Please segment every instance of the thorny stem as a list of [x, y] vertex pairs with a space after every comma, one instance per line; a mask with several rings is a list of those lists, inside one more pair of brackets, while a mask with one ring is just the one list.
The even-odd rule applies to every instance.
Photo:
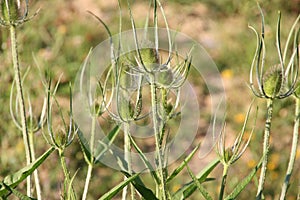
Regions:
[[300, 99], [298, 98], [296, 98], [295, 117], [294, 127], [293, 134], [292, 146], [288, 166], [286, 173], [285, 179], [282, 188], [281, 193], [280, 200], [284, 200], [288, 189], [289, 183], [293, 170], [296, 156], [297, 150], [298, 141], [299, 129], [300, 108]]
[[[65, 177], [65, 181], [64, 186], [65, 194], [67, 194], [68, 187], [70, 187], [71, 182], [69, 171], [68, 171], [66, 163], [66, 159], [64, 153], [64, 149], [60, 149], [60, 147], [58, 150], [60, 161], [63, 171]], [[75, 192], [72, 186], [71, 187], [72, 187], [71, 194], [71, 199], [74, 200], [76, 199], [75, 194]]]
[[94, 160], [94, 146], [95, 136], [96, 118], [96, 114], [95, 114], [92, 119], [91, 135], [90, 140], [90, 149], [91, 153], [90, 160], [88, 162], [88, 169], [86, 178], [85, 182], [84, 191], [82, 196], [82, 200], [85, 200], [87, 197], [88, 190], [90, 181], [91, 181], [92, 172], [93, 168]]
[[153, 116], [153, 125], [155, 137], [156, 151], [157, 156], [158, 166], [160, 181], [159, 192], [160, 190], [159, 197], [160, 199], [165, 200], [167, 199], [166, 186], [166, 177], [164, 176], [163, 163], [162, 156], [160, 151], [161, 151], [160, 141], [162, 140], [159, 130], [158, 118], [157, 103], [157, 99], [156, 86], [154, 81], [154, 77], [151, 75], [148, 77], [150, 78], [151, 96], [152, 118]]
[[[18, 53], [17, 42], [16, 29], [15, 25], [10, 25], [10, 33], [12, 50], [12, 56], [14, 72], [15, 79], [17, 91], [17, 98], [20, 110], [21, 123], [22, 129], [23, 142], [24, 142], [26, 159], [27, 165], [28, 165], [33, 161], [31, 152], [32, 152], [31, 146], [30, 143], [27, 126], [26, 113], [25, 105], [24, 100], [23, 89], [20, 70], [19, 63]], [[27, 176], [27, 196], [31, 196], [31, 176]]]
[[269, 98], [271, 99], [267, 99], [267, 116], [265, 126], [264, 134], [263, 151], [264, 159], [262, 165], [258, 188], [257, 192], [256, 197], [257, 200], [261, 200], [263, 196], [263, 189], [266, 175], [268, 159], [269, 148], [270, 132], [271, 124], [273, 109], [273, 99]]
[[224, 192], [226, 184], [227, 177], [229, 166], [230, 165], [225, 164], [223, 167], [223, 173], [221, 187], [220, 189], [219, 200], [222, 200], [224, 195]]
[[[127, 163], [127, 167], [128, 173], [132, 174], [131, 158], [130, 154], [131, 150], [131, 145], [130, 138], [129, 133], [130, 135], [130, 129], [129, 124], [128, 122], [124, 122], [124, 156]], [[131, 200], [134, 200], [135, 198], [135, 190], [133, 185], [131, 184], [130, 183]], [[123, 200], [126, 200], [127, 193], [128, 187], [126, 187], [128, 186], [124, 187], [122, 197]], [[126, 180], [127, 178], [128, 177], [123, 178]]]

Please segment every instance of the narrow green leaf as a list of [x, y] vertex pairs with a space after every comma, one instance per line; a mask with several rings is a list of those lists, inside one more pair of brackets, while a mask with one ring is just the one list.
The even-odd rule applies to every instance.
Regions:
[[183, 170], [186, 165], [191, 159], [194, 155], [198, 149], [200, 145], [197, 145], [194, 149], [184, 160], [171, 174], [167, 179], [166, 181], [167, 183], [171, 181], [174, 178]]
[[19, 198], [17, 199], [24, 200], [37, 200], [34, 198], [32, 198], [25, 195], [14, 189], [3, 183], [3, 185], [5, 188], [5, 189], [9, 191], [17, 197]]
[[249, 183], [255, 175], [257, 171], [258, 171], [261, 166], [264, 159], [264, 155], [254, 169], [252, 169], [252, 170], [249, 174], [249, 175], [244, 178], [235, 188], [225, 199], [226, 200], [231, 200], [236, 199], [236, 198], [240, 193], [240, 192], [244, 190], [244, 189]]
[[[185, 199], [192, 195], [195, 190], [197, 189], [197, 187], [194, 181], [191, 182], [186, 184], [181, 188], [172, 196], [172, 200], [178, 200]], [[219, 159], [215, 159], [200, 172], [196, 177], [200, 177], [196, 179], [198, 179], [199, 183], [202, 183], [206, 181], [207, 179], [207, 177], [211, 172], [220, 162], [220, 160]]]
[[209, 195], [208, 191], [204, 188], [196, 177], [190, 169], [188, 165], [186, 163], [186, 167], [188, 171], [188, 172], [192, 178], [198, 189], [203, 196], [206, 200], [213, 200], [211, 196]]
[[139, 154], [139, 155], [143, 161], [146, 167], [148, 167], [153, 178], [154, 178], [157, 184], [158, 182], [159, 184], [160, 180], [157, 175], [153, 167], [150, 162], [149, 162], [147, 158], [142, 151], [138, 146], [134, 140], [131, 136], [130, 134], [129, 136], [131, 143], [136, 150]]
[[77, 125], [76, 126], [77, 131], [78, 129], [77, 133], [79, 141], [80, 146], [84, 155], [84, 157], [86, 161], [86, 162], [90, 162], [91, 158], [91, 153], [89, 152], [91, 152], [89, 147], [89, 143], [86, 138], [85, 138], [83, 134]]
[[[145, 200], [158, 200], [154, 193], [150, 189], [146, 187], [140, 178], [141, 177], [137, 177], [136, 179], [131, 182], [132, 184], [136, 189], [142, 196]], [[124, 173], [127, 178], [128, 178], [132, 177], [126, 172], [121, 172]]]
[[131, 176], [125, 180], [120, 183], [116, 186], [106, 193], [101, 197], [100, 196], [99, 200], [110, 200], [126, 186], [140, 175], [139, 172], [138, 174], [134, 174], [136, 175]]
[[15, 187], [24, 180], [38, 168], [46, 159], [55, 149], [56, 148], [52, 147], [48, 150], [41, 156], [35, 161], [29, 165], [21, 169], [15, 173], [10, 175], [6, 176], [0, 185], [1, 186], [0, 189], [0, 196], [2, 196], [6, 194], [8, 192], [3, 185], [5, 184], [6, 185], [11, 188], [13, 188]]
[[121, 128], [119, 125], [116, 125], [109, 133], [107, 136], [107, 138], [103, 138], [106, 140], [104, 141], [102, 141], [96, 150], [95, 157], [96, 157], [95, 162], [96, 163], [100, 162], [99, 161], [99, 160], [107, 150], [109, 146], [113, 143]]
[[77, 195], [74, 193], [73, 182], [78, 172], [78, 170], [77, 170], [71, 179], [69, 184], [68, 187], [68, 195], [67, 199], [70, 200], [73, 194], [74, 197], [75, 196]]

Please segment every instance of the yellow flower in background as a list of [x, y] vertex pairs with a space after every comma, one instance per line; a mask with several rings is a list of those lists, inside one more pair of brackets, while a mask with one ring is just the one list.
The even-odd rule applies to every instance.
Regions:
[[277, 154], [273, 154], [270, 156], [270, 160], [267, 166], [268, 169], [272, 171], [273, 170], [274, 170], [278, 167], [280, 160], [280, 155], [276, 153]]
[[172, 191], [175, 192], [181, 188], [181, 185], [177, 184], [176, 184], [172, 186]]
[[222, 78], [225, 79], [231, 79], [233, 76], [233, 71], [229, 69], [226, 69], [222, 71], [221, 74]]
[[256, 161], [254, 159], [250, 159], [247, 163], [248, 167], [251, 169], [255, 167], [256, 165]]
[[239, 113], [234, 116], [234, 121], [237, 123], [243, 123], [245, 119], [245, 114], [243, 113]]
[[298, 147], [296, 155], [296, 159], [300, 158], [300, 149]]
[[254, 135], [252, 134], [251, 136], [251, 132], [247, 131], [245, 131], [244, 137], [247, 138], [252, 137], [252, 140], [255, 140], [255, 133]]
[[271, 179], [273, 180], [277, 180], [279, 176], [278, 172], [276, 171], [271, 171], [270, 174]]

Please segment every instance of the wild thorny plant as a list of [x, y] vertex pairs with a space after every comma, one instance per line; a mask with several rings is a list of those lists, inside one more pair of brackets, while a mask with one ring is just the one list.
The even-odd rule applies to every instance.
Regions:
[[[23, 12], [20, 1], [8, 0], [1, 0], [2, 17], [0, 19], [0, 24], [3, 26], [8, 28], [10, 32], [12, 60], [13, 60], [14, 75], [14, 79], [16, 86], [17, 91], [17, 95], [16, 95], [20, 119], [20, 125], [17, 126], [22, 130], [23, 139], [25, 148], [26, 159], [27, 165], [31, 164], [34, 160], [34, 145], [32, 139], [32, 129], [29, 136], [28, 129], [26, 111], [25, 104], [23, 88], [22, 83], [21, 73], [19, 61], [18, 51], [17, 38], [16, 31], [17, 27], [32, 19], [37, 13], [37, 12], [32, 16], [28, 16], [28, 0], [25, 1], [25, 8]], [[30, 176], [27, 179], [27, 195], [31, 197], [31, 181]], [[37, 193], [40, 194], [40, 188], [37, 173], [35, 173], [35, 176]], [[29, 118], [29, 123], [33, 123], [32, 122]]]
[[[64, 175], [64, 188], [62, 196], [65, 199], [76, 199], [76, 195], [72, 183], [73, 178], [71, 179], [69, 170], [68, 169], [65, 156], [65, 150], [73, 141], [76, 134], [77, 130], [73, 122], [72, 113], [72, 96], [71, 85], [70, 88], [70, 110], [69, 123], [66, 122], [62, 112], [62, 109], [59, 104], [55, 96], [59, 83], [57, 83], [53, 91], [51, 93], [51, 80], [49, 83], [47, 94], [47, 124], [49, 136], [43, 135], [47, 142], [49, 144], [57, 150]], [[61, 118], [62, 128], [58, 129], [53, 129], [52, 118], [52, 113], [53, 101], [58, 108]]]
[[[261, 13], [262, 21], [261, 34], [259, 35], [255, 29], [251, 26], [248, 27], [256, 33], [257, 41], [257, 47], [250, 71], [250, 87], [256, 97], [267, 99], [267, 107], [266, 111], [267, 115], [265, 126], [263, 148], [263, 153], [264, 159], [261, 170], [256, 198], [260, 199], [264, 198], [263, 195], [264, 184], [266, 175], [270, 142], [270, 133], [273, 111], [273, 103], [275, 99], [281, 99], [286, 98], [293, 94], [298, 78], [299, 62], [297, 62], [295, 66], [294, 60], [299, 58], [297, 41], [299, 30], [295, 30], [297, 24], [299, 20], [299, 16], [296, 20], [290, 31], [283, 53], [281, 48], [280, 27], [281, 13], [279, 12], [278, 16], [276, 36], [276, 46], [278, 54], [278, 60], [279, 64], [272, 67], [265, 72], [264, 69], [266, 53], [266, 50], [264, 38], [265, 34], [264, 27], [264, 15], [259, 5], [258, 7]], [[290, 41], [294, 31], [295, 32], [294, 48], [293, 49], [292, 54], [287, 64], [286, 59]], [[286, 179], [284, 186], [283, 184], [282, 197], [280, 198], [284, 198], [287, 188], [289, 178]], [[255, 87], [253, 81], [253, 71], [256, 71], [256, 76], [258, 91]], [[291, 172], [293, 160], [291, 163], [287, 175], [289, 177]], [[297, 136], [293, 138], [297, 141]], [[293, 144], [293, 146], [297, 146], [297, 144]], [[297, 122], [296, 118], [295, 122]]]
[[[64, 176], [64, 186], [61, 198], [66, 199], [78, 199], [72, 183], [75, 179], [75, 175], [71, 177], [66, 161], [65, 152], [77, 134], [88, 168], [81, 199], [87, 199], [89, 186], [94, 166], [100, 162], [102, 156], [107, 152], [122, 128], [124, 133], [124, 159], [119, 158], [121, 171], [125, 179], [98, 199], [104, 200], [111, 199], [123, 190], [122, 199], [127, 199], [130, 193], [130, 199], [137, 199], [138, 194], [144, 199], [148, 200], [159, 199], [188, 199], [197, 188], [205, 199], [213, 199], [203, 184], [210, 179], [207, 178], [220, 162], [223, 166], [223, 173], [219, 195], [219, 199], [236, 199], [262, 166], [261, 176], [259, 182], [257, 197], [260, 200], [263, 196], [263, 188], [268, 159], [269, 143], [273, 104], [273, 100], [285, 98], [293, 94], [296, 102], [295, 115], [295, 121], [290, 158], [281, 193], [281, 199], [285, 198], [294, 166], [298, 141], [299, 113], [299, 86], [297, 82], [299, 63], [298, 39], [299, 31], [296, 27], [300, 17], [295, 22], [290, 31], [283, 54], [281, 50], [280, 39], [280, 13], [278, 18], [276, 43], [280, 64], [264, 73], [264, 65], [266, 53], [264, 38], [264, 19], [261, 9], [262, 21], [262, 32], [260, 36], [254, 28], [250, 26], [257, 36], [257, 47], [250, 72], [250, 87], [256, 96], [267, 99], [267, 115], [263, 148], [263, 155], [258, 163], [244, 179], [239, 182], [230, 194], [226, 195], [225, 191], [228, 169], [233, 164], [242, 156], [249, 144], [254, 128], [248, 138], [244, 138], [246, 127], [249, 117], [252, 103], [248, 111], [241, 131], [237, 136], [232, 146], [227, 147], [225, 143], [225, 122], [220, 134], [216, 149], [218, 157], [203, 169], [198, 175], [194, 175], [187, 164], [197, 151], [199, 146], [192, 151], [172, 173], [168, 173], [168, 149], [166, 145], [169, 136], [168, 127], [168, 121], [180, 115], [178, 112], [181, 87], [187, 78], [191, 65], [192, 58], [188, 55], [184, 60], [177, 59], [174, 63], [172, 50], [173, 46], [166, 16], [159, 0], [150, 1], [150, 7], [153, 7], [154, 23], [154, 32], [148, 33], [149, 13], [145, 25], [145, 35], [153, 34], [155, 38], [155, 44], [150, 48], [142, 42], [148, 42], [146, 37], [140, 42], [136, 35], [137, 28], [128, 2], [128, 6], [135, 44], [135, 51], [120, 55], [122, 48], [119, 42], [116, 49], [112, 40], [111, 41], [111, 64], [103, 81], [99, 79], [96, 95], [92, 95], [92, 91], [88, 94], [89, 98], [92, 124], [90, 130], [90, 138], [85, 138], [85, 135], [73, 121], [72, 94], [70, 90], [70, 104], [69, 123], [65, 121], [62, 110], [56, 98], [59, 81], [51, 90], [51, 82], [43, 82], [46, 92], [46, 96], [39, 120], [34, 119], [29, 94], [27, 99], [28, 108], [26, 108], [23, 86], [23, 82], [29, 70], [22, 76], [19, 63], [16, 31], [18, 27], [31, 19], [36, 13], [32, 17], [28, 17], [28, 0], [22, 3], [17, 0], [1, 0], [2, 17], [0, 21], [1, 25], [9, 28], [11, 39], [13, 67], [15, 76], [11, 91], [10, 104], [12, 118], [17, 127], [22, 131], [26, 154], [27, 166], [8, 176], [0, 184], [0, 197], [5, 199], [12, 193], [22, 199], [28, 199], [33, 196], [30, 175], [34, 174], [37, 199], [43, 199], [38, 176], [36, 169], [40, 166], [53, 151], [57, 149]], [[150, 162], [135, 140], [131, 135], [130, 123], [141, 120], [151, 118], [153, 122], [153, 128], [155, 139], [155, 164]], [[131, 161], [130, 153], [133, 148], [138, 152], [145, 166], [150, 172], [156, 187], [155, 193], [142, 180], [141, 174], [134, 171]], [[167, 59], [164, 61], [158, 46], [158, 7], [161, 11], [168, 35], [169, 50]], [[116, 125], [107, 135], [106, 140], [96, 141], [96, 124], [99, 117], [104, 117], [106, 112]], [[33, 142], [34, 132], [42, 130], [45, 139], [51, 147], [43, 155], [36, 159]], [[171, 182], [185, 167], [192, 179], [172, 194], [168, 187]], [[143, 113], [143, 94], [144, 90], [149, 90], [151, 113]], [[52, 124], [53, 106], [58, 108], [62, 129], [55, 129]], [[14, 188], [27, 178], [27, 195], [23, 195]], [[295, 34], [292, 54], [287, 65], [285, 61], [288, 53], [289, 44], [293, 34]], [[121, 5], [119, 1], [120, 19], [119, 33], [122, 33], [122, 18]], [[99, 18], [95, 16], [104, 26], [112, 39], [112, 35], [107, 25]], [[255, 70], [258, 90], [256, 90], [252, 78]], [[171, 101], [171, 92], [176, 94], [175, 101]], [[45, 120], [47, 120], [48, 135], [44, 129]], [[113, 108], [113, 101], [117, 102], [117, 109]], [[16, 101], [15, 110], [13, 104], [14, 97]], [[16, 87], [17, 92], [14, 96], [14, 87]], [[133, 100], [131, 94], [136, 94]], [[80, 87], [84, 87], [83, 83]]]
[[[106, 100], [106, 85], [109, 78], [105, 78], [105, 82], [99, 84], [103, 92], [104, 106], [110, 117], [123, 127], [124, 133], [124, 150], [125, 166], [121, 167], [129, 174], [133, 174], [131, 163], [130, 152], [133, 146], [141, 155], [142, 159], [150, 170], [156, 184], [156, 192], [159, 199], [170, 199], [170, 195], [167, 190], [167, 178], [166, 147], [164, 143], [166, 139], [165, 128], [167, 121], [171, 119], [177, 106], [171, 106], [167, 103], [169, 94], [171, 89], [179, 89], [187, 77], [190, 66], [190, 62], [188, 58], [183, 62], [172, 69], [170, 63], [171, 59], [170, 54], [166, 63], [161, 63], [159, 56], [157, 32], [157, 5], [159, 6], [164, 17], [163, 10], [159, 1], [154, 1], [154, 18], [156, 41], [155, 47], [151, 48], [142, 46], [138, 41], [136, 34], [134, 40], [136, 47], [136, 52], [129, 53], [124, 56], [118, 56], [112, 49], [112, 65], [106, 77], [111, 76], [113, 80], [111, 84], [115, 88], [115, 94], [111, 94], [111, 98], [115, 98], [117, 103], [117, 108], [115, 113], [109, 109], [112, 99]], [[153, 171], [154, 168], [131, 136], [129, 126], [132, 121], [137, 121], [147, 116], [141, 116], [142, 104], [142, 90], [146, 87], [141, 83], [145, 82], [150, 88], [151, 110], [154, 134], [155, 138], [156, 158], [157, 171]], [[128, 4], [133, 32], [135, 35], [136, 33], [135, 23], [130, 9], [130, 5]], [[131, 183], [130, 189], [131, 199], [135, 199], [135, 189]], [[101, 19], [97, 18], [105, 27], [110, 37], [112, 37], [111, 32]], [[136, 91], [136, 98], [134, 103], [131, 99], [129, 95]], [[127, 187], [124, 187], [123, 194], [123, 199], [127, 198]], [[137, 88], [132, 91], [132, 84], [137, 84]], [[164, 20], [168, 30], [168, 26], [165, 16]], [[120, 34], [122, 29], [122, 24], [120, 21]], [[146, 37], [143, 41], [147, 43]], [[144, 31], [147, 33], [147, 26]], [[122, 45], [117, 48], [122, 49]], [[135, 79], [138, 83], [133, 83]], [[91, 139], [90, 144], [94, 144]], [[114, 44], [111, 42], [112, 48]]]
[[[237, 136], [232, 146], [228, 147], [225, 146], [225, 132], [226, 124], [224, 120], [223, 127], [221, 133], [220, 135], [219, 133], [219, 139], [216, 146], [216, 151], [218, 156], [219, 156], [221, 164], [223, 165], [223, 172], [220, 190], [219, 196], [219, 200], [223, 199], [226, 183], [229, 167], [237, 161], [242, 155], [245, 151], [249, 144], [254, 130], [255, 125], [253, 127], [250, 134], [248, 138], [244, 139], [244, 135], [246, 131], [246, 126], [249, 118], [250, 110], [251, 112], [252, 103], [246, 115], [246, 116], [242, 129]], [[256, 116], [255, 119], [256, 121]]]

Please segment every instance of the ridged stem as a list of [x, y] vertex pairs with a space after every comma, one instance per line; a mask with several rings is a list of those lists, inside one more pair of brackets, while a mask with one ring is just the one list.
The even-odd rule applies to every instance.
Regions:
[[292, 144], [290, 156], [288, 166], [286, 173], [285, 179], [282, 188], [281, 193], [280, 200], [284, 200], [288, 189], [289, 183], [293, 170], [296, 157], [298, 141], [299, 131], [299, 127], [300, 109], [300, 99], [296, 97], [295, 114], [294, 126], [293, 135]]
[[271, 99], [267, 99], [267, 118], [266, 118], [264, 134], [263, 151], [264, 159], [262, 165], [259, 181], [258, 188], [256, 196], [256, 200], [261, 200], [263, 196], [263, 191], [264, 185], [267, 169], [268, 157], [269, 151], [270, 133], [271, 125], [273, 110], [273, 99], [269, 98]]
[[[26, 162], [28, 166], [33, 160], [32, 161], [31, 147], [30, 142], [28, 133], [26, 116], [26, 112], [24, 100], [23, 89], [20, 70], [19, 63], [17, 42], [16, 29], [15, 25], [10, 25], [10, 30], [11, 46], [12, 58], [13, 62], [14, 74], [16, 84], [17, 92], [17, 99], [20, 110], [20, 115], [22, 131], [23, 140], [25, 148]], [[31, 176], [27, 176], [27, 196], [31, 196]]]
[[221, 185], [219, 196], [219, 200], [222, 200], [223, 199], [226, 183], [227, 177], [229, 166], [230, 165], [225, 164], [223, 167], [223, 173]]
[[[127, 163], [127, 169], [129, 174], [132, 174], [132, 170], [131, 157], [130, 152], [131, 154], [131, 143], [129, 133], [130, 135], [130, 127], [128, 122], [124, 122], [124, 157]], [[131, 183], [130, 186], [131, 200], [134, 200], [135, 198], [135, 189], [133, 185]], [[124, 187], [122, 197], [123, 200], [126, 200], [127, 193], [128, 187], [126, 187], [128, 186]], [[126, 180], [127, 178], [125, 177], [124, 179]]]
[[88, 162], [88, 167], [87, 174], [85, 182], [84, 191], [83, 190], [82, 200], [85, 200], [87, 197], [88, 190], [92, 175], [93, 168], [94, 164], [94, 148], [95, 134], [96, 120], [96, 114], [92, 119], [91, 133], [90, 142], [90, 149], [91, 153], [90, 160]]
[[152, 109], [153, 125], [155, 137], [156, 153], [157, 155], [158, 167], [160, 182], [159, 191], [159, 199], [165, 200], [168, 199], [166, 188], [166, 178], [164, 174], [163, 163], [163, 161], [161, 153], [161, 148], [160, 141], [162, 140], [161, 135], [159, 130], [158, 115], [157, 104], [157, 100], [156, 85], [154, 81], [154, 77], [150, 75], [151, 98], [151, 105]]
[[[70, 186], [71, 182], [70, 174], [67, 168], [66, 159], [64, 154], [64, 150], [62, 149], [58, 149], [60, 161], [63, 171], [65, 179], [64, 183], [65, 187], [64, 189], [65, 191], [65, 195], [66, 193], [67, 195], [68, 187], [72, 187], [71, 192], [71, 199], [74, 200], [76, 199], [75, 192], [72, 186]], [[66, 196], [65, 198], [67, 198]]]

